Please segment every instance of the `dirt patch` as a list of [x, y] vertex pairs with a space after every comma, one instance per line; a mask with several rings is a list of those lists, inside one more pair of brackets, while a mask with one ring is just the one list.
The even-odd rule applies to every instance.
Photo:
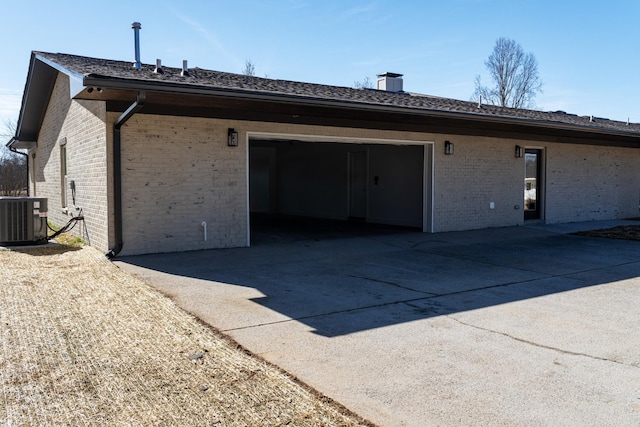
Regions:
[[330, 425], [349, 426], [372, 425], [299, 382], [278, 368], [250, 354], [226, 337], [200, 322], [153, 289], [119, 269], [95, 249], [88, 247], [49, 246], [0, 251], [0, 425], [122, 425], [325, 426]]
[[586, 231], [582, 232], [574, 233], [577, 235], [596, 237], [609, 238], [629, 240], [640, 240], [640, 225], [634, 225], [630, 226], [620, 226], [606, 229]]

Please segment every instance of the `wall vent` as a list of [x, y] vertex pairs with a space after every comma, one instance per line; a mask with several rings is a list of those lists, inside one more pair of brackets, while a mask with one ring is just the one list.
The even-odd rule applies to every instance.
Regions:
[[0, 244], [5, 245], [30, 244], [39, 244], [47, 242], [47, 198], [15, 197], [0, 197]]

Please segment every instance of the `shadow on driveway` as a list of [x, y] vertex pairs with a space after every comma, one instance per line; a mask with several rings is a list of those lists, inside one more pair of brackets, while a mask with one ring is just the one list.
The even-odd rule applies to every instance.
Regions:
[[234, 330], [282, 322], [292, 319], [304, 323], [321, 336], [334, 337], [437, 316], [473, 310], [623, 280], [640, 275], [640, 246], [638, 242], [574, 236], [525, 227], [509, 227], [476, 231], [430, 234], [400, 230], [337, 235], [324, 238], [320, 235], [305, 239], [298, 234], [295, 239], [264, 239], [262, 244], [244, 248], [121, 257], [120, 262], [145, 269], [133, 272], [149, 280], [180, 303], [222, 330]]

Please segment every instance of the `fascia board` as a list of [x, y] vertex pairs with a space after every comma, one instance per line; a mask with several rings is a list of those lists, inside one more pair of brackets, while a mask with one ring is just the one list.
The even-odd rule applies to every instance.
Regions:
[[56, 70], [67, 75], [70, 80], [70, 98], [73, 99], [81, 92], [85, 89], [83, 82], [84, 76], [81, 74], [68, 69], [37, 54], [35, 54], [35, 59], [36, 59]]
[[627, 132], [619, 130], [549, 121], [488, 114], [451, 111], [378, 104], [370, 104], [354, 101], [334, 100], [297, 95], [281, 94], [189, 85], [175, 82], [157, 82], [123, 79], [108, 77], [92, 74], [84, 75], [83, 86], [95, 86], [116, 89], [193, 95], [226, 97], [231, 98], [296, 104], [310, 106], [320, 106], [340, 108], [364, 111], [373, 111], [427, 117], [435, 117], [489, 123], [514, 125], [544, 129], [551, 129], [582, 133], [587, 133], [635, 138], [640, 141], [640, 132]]

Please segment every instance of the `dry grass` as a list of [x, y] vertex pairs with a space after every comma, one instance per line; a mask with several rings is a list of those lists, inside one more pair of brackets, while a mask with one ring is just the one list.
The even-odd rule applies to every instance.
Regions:
[[285, 425], [308, 426], [352, 426], [369, 424], [328, 399], [299, 383], [277, 368], [249, 354], [229, 340], [201, 323], [145, 284], [120, 270], [97, 251], [88, 247], [55, 246], [0, 252], [0, 425], [85, 425], [276, 426]]
[[607, 229], [595, 230], [580, 232], [574, 234], [594, 237], [611, 238], [629, 240], [640, 240], [640, 226], [634, 226], [620, 226]]

